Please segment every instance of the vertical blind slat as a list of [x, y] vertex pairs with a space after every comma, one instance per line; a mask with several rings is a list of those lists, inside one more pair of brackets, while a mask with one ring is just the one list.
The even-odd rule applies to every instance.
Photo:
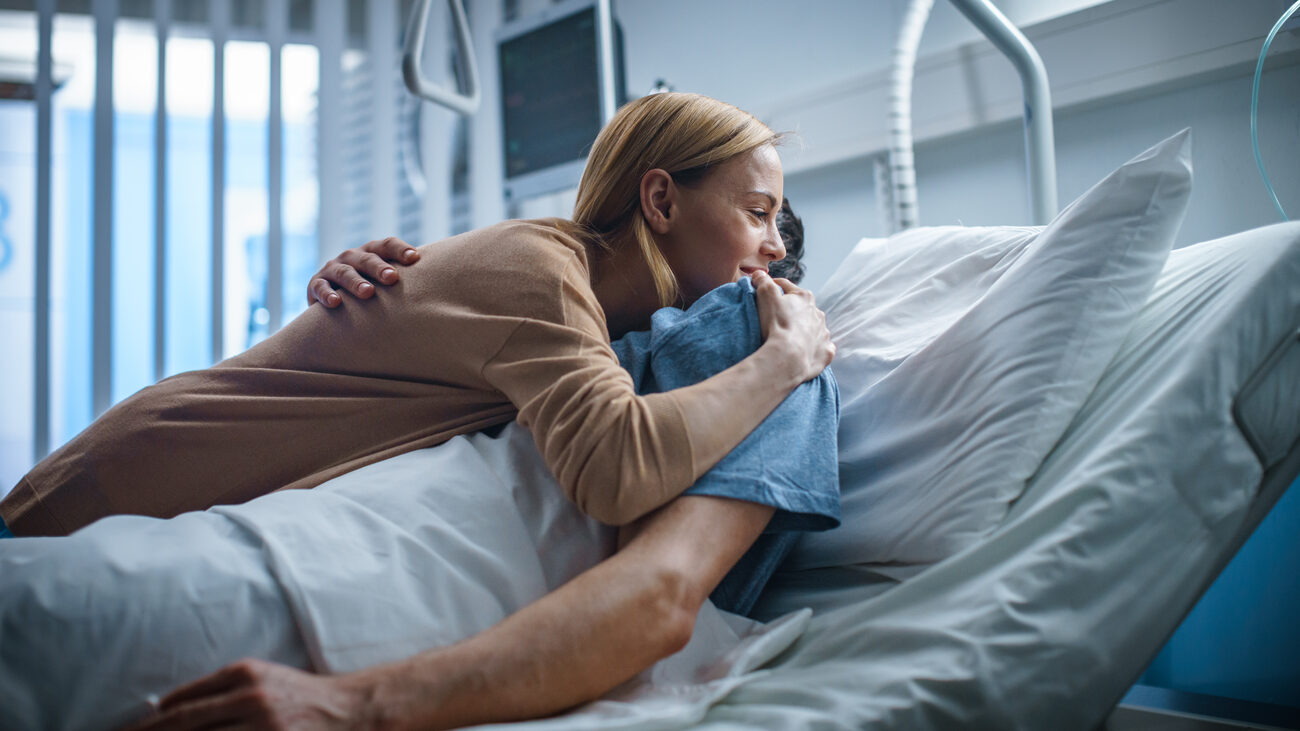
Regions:
[[211, 344], [212, 361], [216, 362], [224, 358], [224, 199], [225, 153], [224, 74], [224, 53], [230, 15], [229, 0], [209, 0], [210, 24], [214, 54], [214, 72], [212, 130], [212, 198], [211, 213], [212, 217], [211, 266], [212, 289], [211, 296], [212, 337]]
[[94, 103], [93, 185], [92, 304], [91, 320], [92, 324], [92, 395], [93, 415], [97, 417], [111, 405], [112, 367], [112, 263], [113, 257], [114, 145], [113, 73], [114, 27], [118, 12], [118, 0], [94, 0], [93, 9], [96, 39], [96, 81]]
[[167, 237], [166, 225], [167, 185], [166, 162], [167, 140], [166, 88], [167, 44], [170, 28], [171, 0], [155, 0], [155, 19], [157, 39], [157, 83], [154, 125], [155, 153], [155, 183], [154, 296], [154, 381], [161, 380], [165, 374], [167, 309], [166, 311]]
[[51, 399], [50, 376], [51, 184], [52, 146], [52, 29], [56, 0], [38, 0], [38, 35], [36, 144], [35, 281], [35, 350], [33, 436], [33, 463], [42, 460], [50, 451], [51, 423], [50, 415]]
[[266, 303], [269, 315], [268, 332], [272, 333], [279, 329], [283, 318], [282, 297], [283, 277], [282, 183], [282, 49], [288, 22], [286, 0], [266, 0], [267, 16], [267, 38], [270, 62], [268, 129], [268, 248]]
[[397, 234], [399, 219], [398, 209], [397, 124], [397, 41], [396, 2], [373, 2], [366, 5], [368, 13], [368, 50], [370, 65], [372, 102], [370, 106], [371, 112], [372, 157], [371, 218], [369, 229], [376, 238]]
[[342, 233], [343, 222], [342, 167], [341, 163], [342, 129], [340, 122], [342, 103], [342, 61], [345, 42], [346, 10], [345, 0], [317, 0], [315, 12], [315, 31], [320, 60], [319, 68], [318, 104], [316, 113], [319, 205], [318, 232], [318, 260], [322, 261], [344, 249]]

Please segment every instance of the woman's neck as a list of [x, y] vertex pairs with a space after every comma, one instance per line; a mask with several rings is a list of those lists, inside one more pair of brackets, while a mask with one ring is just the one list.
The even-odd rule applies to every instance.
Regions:
[[610, 250], [591, 249], [592, 288], [605, 315], [611, 341], [632, 331], [649, 329], [651, 315], [660, 307], [651, 272], [635, 243], [629, 242], [623, 245], [616, 245]]

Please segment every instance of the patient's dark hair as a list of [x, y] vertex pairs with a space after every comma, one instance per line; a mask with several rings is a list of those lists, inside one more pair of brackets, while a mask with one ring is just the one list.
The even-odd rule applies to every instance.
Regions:
[[776, 225], [786, 251], [785, 258], [769, 265], [769, 273], [774, 277], [783, 277], [797, 284], [805, 274], [802, 258], [804, 249], [804, 229], [801, 219], [795, 215], [787, 198], [783, 198], [782, 204], [776, 219]]

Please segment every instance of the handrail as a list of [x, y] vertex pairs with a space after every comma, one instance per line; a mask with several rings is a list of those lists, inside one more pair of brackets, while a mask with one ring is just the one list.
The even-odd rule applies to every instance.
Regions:
[[461, 91], [454, 92], [432, 83], [422, 75], [420, 64], [427, 27], [431, 0], [420, 0], [413, 6], [405, 40], [402, 67], [403, 77], [407, 87], [414, 95], [443, 106], [461, 115], [470, 116], [477, 112], [481, 102], [476, 61], [463, 5], [461, 0], [447, 0], [456, 26], [457, 48], [463, 72], [458, 80]]
[[988, 0], [950, 0], [1012, 63], [1020, 74], [1025, 104], [1026, 149], [1030, 191], [1030, 202], [1034, 224], [1047, 224], [1058, 213], [1054, 136], [1050, 90], [1043, 62], [1034, 48], [1020, 31]]
[[596, 7], [601, 117], [602, 126], [609, 123], [615, 114], [617, 107], [615, 96], [615, 79], [613, 41], [613, 22], [611, 0], [597, 0]]

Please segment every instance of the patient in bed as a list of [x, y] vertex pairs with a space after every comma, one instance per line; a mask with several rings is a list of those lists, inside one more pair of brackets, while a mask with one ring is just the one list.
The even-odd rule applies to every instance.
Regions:
[[[305, 490], [276, 493], [243, 506], [189, 514], [167, 521], [136, 517], [108, 518], [68, 538], [6, 540], [0, 556], [0, 702], [38, 725], [77, 725], [91, 719], [99, 725], [138, 718], [143, 710], [140, 688], [163, 694], [178, 680], [203, 674], [243, 657], [258, 657], [291, 667], [327, 672], [355, 669], [333, 661], [313, 638], [294, 593], [304, 585], [290, 568], [292, 551], [274, 551], [271, 544], [286, 539], [285, 517], [311, 513], [324, 498]], [[802, 386], [747, 439], [686, 494], [744, 500], [778, 508], [766, 531], [712, 593], [719, 606], [745, 613], [800, 530], [822, 530], [838, 523], [835, 435], [838, 401], [833, 378], [829, 371]], [[632, 373], [639, 393], [676, 388], [725, 368], [757, 347], [760, 337], [753, 288], [747, 279], [714, 291], [687, 310], [666, 309], [655, 315], [650, 332], [632, 333], [614, 344], [621, 363]], [[543, 601], [478, 637], [479, 651], [526, 650], [517, 633], [535, 636], [539, 625], [558, 638], [586, 634], [608, 638], [644, 632], [636, 617], [600, 615], [598, 594], [613, 591], [603, 576], [613, 561], [588, 569], [565, 588], [594, 592], [593, 617], [622, 627], [594, 628], [578, 617], [547, 617]], [[172, 705], [239, 683], [229, 672], [262, 672], [296, 680], [287, 666], [243, 663], [173, 697]], [[418, 651], [464, 638], [442, 635], [369, 660], [398, 661]], [[522, 590], [499, 603], [508, 615], [554, 585]], [[474, 641], [441, 653], [446, 662], [473, 662]], [[287, 601], [289, 611], [258, 611], [256, 623], [242, 622], [239, 607], [263, 608]], [[654, 545], [630, 537], [619, 557], [628, 562]], [[564, 581], [609, 553], [607, 545], [587, 551], [588, 564], [576, 563]], [[151, 568], [142, 572], [122, 571], [141, 557]], [[65, 689], [78, 687], [79, 703], [66, 703]], [[707, 523], [679, 525], [677, 530], [708, 531]], [[789, 248], [797, 254], [786, 270], [798, 277], [797, 245]], [[207, 636], [208, 643], [186, 642], [187, 633]], [[350, 597], [363, 608], [380, 597]], [[124, 643], [131, 645], [130, 660], [115, 651]], [[648, 535], [663, 527], [651, 520], [643, 531]], [[347, 524], [339, 524], [338, 540], [347, 540]], [[512, 444], [519, 452], [533, 447], [525, 440]], [[439, 661], [437, 650], [424, 653], [425, 661]], [[559, 494], [554, 483], [536, 488]], [[330, 677], [343, 683], [357, 673]], [[165, 722], [187, 728], [174, 715]], [[793, 234], [787, 208], [786, 231]], [[453, 443], [432, 449], [451, 451]]]

